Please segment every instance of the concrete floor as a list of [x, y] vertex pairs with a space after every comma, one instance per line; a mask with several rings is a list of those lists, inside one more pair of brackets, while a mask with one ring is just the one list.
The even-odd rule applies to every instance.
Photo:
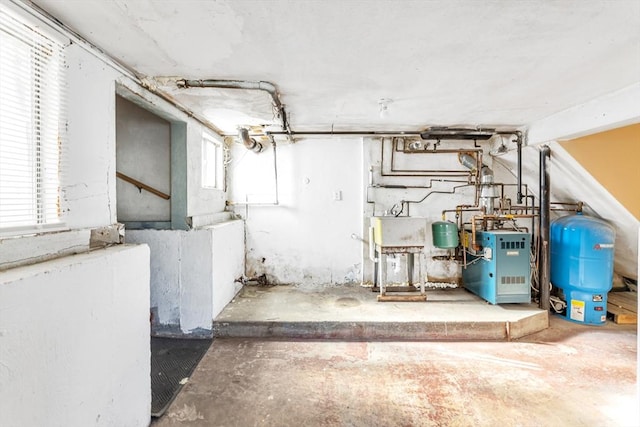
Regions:
[[280, 285], [271, 287], [249, 286], [243, 289], [214, 321], [214, 332], [216, 337], [239, 337], [372, 340], [503, 340], [518, 338], [545, 329], [548, 325], [548, 315], [533, 304], [514, 304], [492, 305], [462, 288], [427, 290], [427, 302], [377, 302], [377, 295], [368, 288], [357, 285], [331, 286], [295, 286]]
[[189, 381], [163, 417], [154, 423], [154, 427], [175, 426], [496, 426], [640, 426], [636, 381], [637, 345], [636, 326], [609, 323], [599, 327], [574, 324], [552, 315], [549, 329], [512, 342], [357, 342], [248, 339], [244, 338], [216, 339]]

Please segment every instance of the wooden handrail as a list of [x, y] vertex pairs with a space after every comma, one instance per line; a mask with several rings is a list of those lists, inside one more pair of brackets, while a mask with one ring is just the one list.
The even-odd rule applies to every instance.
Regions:
[[116, 172], [116, 176], [121, 179], [134, 185], [140, 190], [144, 189], [145, 190], [153, 194], [166, 200], [170, 200], [170, 195], [169, 195], [158, 190], [133, 178], [130, 177], [120, 172]]

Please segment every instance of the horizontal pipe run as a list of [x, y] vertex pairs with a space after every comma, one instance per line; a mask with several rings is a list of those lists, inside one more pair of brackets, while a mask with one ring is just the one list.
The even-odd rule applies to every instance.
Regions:
[[275, 94], [277, 93], [277, 89], [273, 83], [262, 81], [227, 80], [215, 79], [182, 79], [177, 82], [179, 87], [189, 88], [190, 87], [199, 87], [206, 88], [210, 87], [219, 88], [237, 89], [256, 90], [260, 90]]
[[[430, 185], [405, 185], [379, 184], [374, 185], [368, 186], [371, 188], [394, 189], [429, 189], [433, 187]], [[437, 182], [463, 183], [468, 183], [468, 181], [458, 180], [437, 180]]]
[[393, 174], [385, 173], [380, 175], [385, 177], [402, 176], [414, 177], [435, 176], [460, 177], [469, 175], [469, 172], [461, 170], [431, 170], [418, 173], [413, 173], [417, 171], [412, 170], [400, 169], [395, 169]]
[[[289, 134], [293, 136], [329, 136], [333, 135], [338, 136], [382, 136], [391, 137], [395, 136], [399, 137], [408, 136], [419, 136], [424, 132], [418, 131], [376, 131], [366, 130], [344, 131], [332, 131], [334, 130], [327, 131], [315, 130], [313, 131], [293, 131]], [[266, 131], [265, 135], [288, 135], [289, 133], [282, 131]], [[508, 135], [514, 134], [514, 132], [496, 132], [497, 134]], [[446, 138], [442, 138], [443, 141], [448, 139]], [[233, 136], [232, 134], [227, 136]], [[470, 151], [469, 149], [464, 151]]]
[[403, 200], [404, 203], [411, 203], [418, 204], [424, 202], [427, 198], [433, 194], [455, 194], [455, 191], [459, 188], [473, 186], [475, 186], [475, 184], [468, 184], [464, 185], [454, 186], [451, 191], [432, 191], [426, 194], [422, 199], [418, 200]]
[[489, 220], [494, 221], [499, 221], [506, 220], [511, 221], [515, 219], [530, 218], [535, 218], [539, 215], [531, 214], [509, 214], [507, 215], [478, 215], [472, 216], [471, 220], [472, 232], [472, 246], [475, 251], [477, 246], [476, 235], [476, 222]]
[[[395, 152], [401, 150], [397, 150], [397, 141], [392, 141], [390, 173], [384, 171], [385, 157], [384, 153], [385, 139], [382, 137], [381, 146], [381, 166], [380, 175], [383, 177], [406, 176], [411, 177], [427, 177], [436, 176], [459, 177], [465, 177], [470, 176], [471, 172], [463, 170], [411, 170], [395, 169]], [[459, 150], [455, 149], [450, 152], [455, 153], [471, 151], [478, 151], [476, 150]]]
[[453, 209], [447, 209], [442, 211], [442, 220], [446, 220], [446, 214], [449, 213], [454, 213], [458, 214], [462, 212], [479, 212], [481, 208], [474, 207], [473, 208]]
[[[355, 131], [292, 131], [291, 136], [384, 136], [388, 137], [397, 136], [416, 136], [420, 134], [419, 132], [409, 131], [364, 131], [359, 130]], [[286, 135], [286, 132], [278, 131], [266, 131], [265, 135]]]
[[[431, 178], [428, 185], [424, 186], [406, 186], [407, 188], [424, 189], [432, 189], [434, 181], [435, 182], [462, 183], [468, 183], [464, 186], [469, 186], [468, 181], [453, 180], [445, 179], [435, 179]], [[367, 186], [366, 191], [366, 203], [375, 203], [375, 201], [369, 199], [369, 190], [373, 188], [398, 189], [404, 189], [405, 186], [396, 186], [390, 185], [386, 186], [382, 185], [375, 185], [371, 186]]]

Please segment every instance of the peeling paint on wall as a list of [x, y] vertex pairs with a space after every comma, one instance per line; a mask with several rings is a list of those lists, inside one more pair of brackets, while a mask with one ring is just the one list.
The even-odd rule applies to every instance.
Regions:
[[[252, 205], [234, 207], [234, 212], [246, 220], [247, 228], [246, 238], [247, 242], [246, 273], [248, 277], [256, 277], [266, 273], [269, 283], [325, 285], [360, 282], [358, 266], [361, 262], [361, 242], [350, 238], [353, 233], [359, 234], [362, 219], [361, 206], [360, 139], [309, 139], [290, 145], [279, 145], [278, 150], [278, 177], [280, 204], [276, 206]], [[265, 153], [257, 155], [236, 144], [232, 148], [232, 162], [230, 166], [231, 196], [234, 200], [243, 200], [245, 194], [250, 202], [273, 200], [274, 183], [273, 168], [273, 158]], [[334, 200], [334, 194], [337, 190], [342, 192], [341, 200]]]

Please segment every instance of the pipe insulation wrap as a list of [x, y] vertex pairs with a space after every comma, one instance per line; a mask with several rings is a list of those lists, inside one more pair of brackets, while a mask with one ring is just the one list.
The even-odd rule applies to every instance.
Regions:
[[249, 131], [245, 128], [238, 128], [238, 135], [240, 140], [246, 148], [257, 153], [261, 152], [263, 148], [263, 144], [259, 143], [249, 136]]
[[[476, 158], [472, 155], [467, 153], [459, 153], [459, 160], [462, 165], [473, 171], [476, 169], [477, 162]], [[486, 164], [482, 163], [481, 169], [480, 173], [481, 183], [488, 184], [493, 183], [493, 176], [494, 174], [491, 168], [489, 168]]]
[[461, 164], [471, 170], [474, 170], [476, 167], [476, 161], [475, 157], [469, 154], [465, 153], [460, 153], [459, 156], [459, 160]]
[[258, 90], [262, 90], [274, 95], [277, 95], [277, 90], [274, 84], [266, 81], [252, 81], [230, 80], [214, 80], [210, 79], [202, 80], [190, 80], [182, 79], [177, 81], [177, 85], [180, 87], [207, 87], [218, 88], [237, 89]]

